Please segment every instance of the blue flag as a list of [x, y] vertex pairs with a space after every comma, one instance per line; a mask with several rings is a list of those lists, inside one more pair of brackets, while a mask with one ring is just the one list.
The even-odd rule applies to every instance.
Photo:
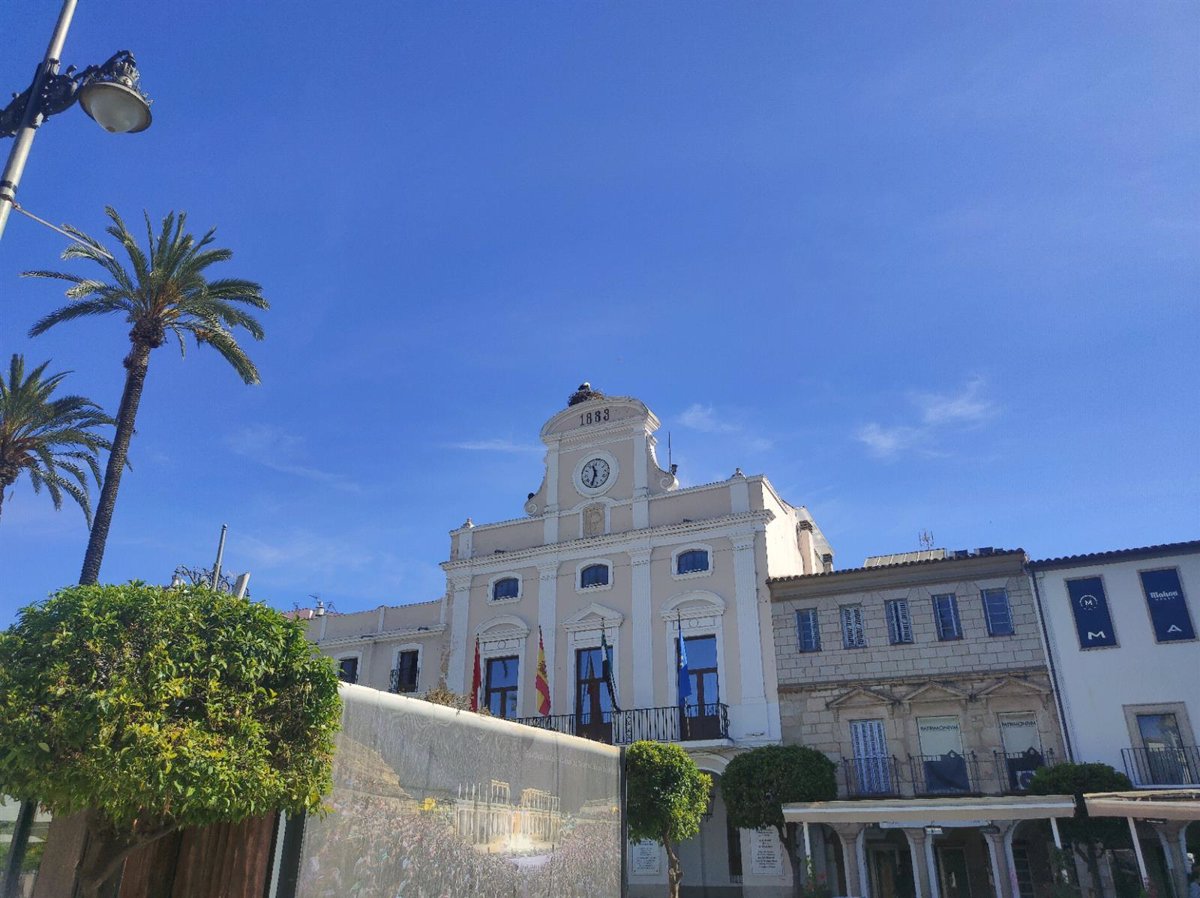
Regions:
[[678, 645], [678, 703], [681, 707], [685, 705], [687, 699], [692, 693], [685, 642], [682, 635], [681, 620], [677, 619]]

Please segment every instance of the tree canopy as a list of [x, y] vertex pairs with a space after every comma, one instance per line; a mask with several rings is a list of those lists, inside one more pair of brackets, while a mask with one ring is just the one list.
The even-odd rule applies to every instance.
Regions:
[[318, 810], [331, 784], [332, 741], [340, 720], [338, 681], [330, 660], [315, 655], [301, 625], [267, 606], [202, 587], [163, 588], [140, 583], [66, 588], [42, 603], [23, 608], [17, 622], [0, 636], [0, 792], [43, 804], [58, 816], [88, 809], [90, 846], [80, 873], [85, 893], [94, 893], [132, 849], [181, 827], [239, 820], [278, 809], [294, 812]]
[[742, 828], [775, 827], [785, 843], [782, 805], [786, 803], [832, 800], [837, 796], [836, 767], [830, 759], [815, 749], [794, 745], [771, 745], [757, 748], [733, 757], [722, 776], [721, 787], [730, 824]]
[[116, 417], [116, 426], [79, 581], [84, 584], [97, 583], [123, 471], [126, 465], [151, 353], [174, 335], [183, 354], [188, 334], [200, 345], [211, 345], [248, 385], [260, 382], [257, 369], [237, 340], [238, 328], [257, 341], [264, 337], [263, 328], [251, 310], [266, 310], [269, 306], [258, 283], [234, 278], [209, 279], [209, 267], [232, 258], [230, 249], [213, 247], [215, 228], [198, 238], [186, 230], [186, 213], [171, 213], [164, 218], [157, 236], [146, 214], [146, 245], [143, 249], [114, 208], [105, 208], [111, 222], [106, 232], [119, 243], [130, 261], [126, 267], [96, 239], [70, 226], [66, 229], [76, 240], [63, 252], [63, 259], [81, 259], [95, 263], [104, 273], [98, 278], [57, 271], [28, 271], [24, 276], [62, 280], [71, 285], [65, 292], [70, 302], [40, 319], [29, 331], [34, 337], [61, 323], [92, 316], [121, 316], [129, 325], [130, 348], [123, 361], [125, 382]]
[[1029, 790], [1031, 794], [1047, 795], [1052, 794], [1060, 795], [1069, 794], [1076, 797], [1076, 816], [1059, 822], [1061, 834], [1070, 842], [1083, 844], [1092, 843], [1108, 848], [1128, 848], [1129, 840], [1127, 824], [1121, 818], [1094, 818], [1089, 816], [1081, 797], [1084, 793], [1123, 791], [1133, 789], [1131, 781], [1125, 774], [1104, 763], [1072, 763], [1066, 762], [1038, 769], [1030, 781]]
[[81, 508], [90, 526], [91, 511], [86, 468], [99, 483], [100, 475], [97, 453], [112, 447], [110, 441], [98, 432], [98, 428], [116, 424], [98, 405], [82, 396], [55, 394], [68, 372], [43, 376], [49, 361], [26, 373], [24, 357], [15, 353], [11, 358], [7, 379], [0, 371], [0, 509], [7, 491], [24, 472], [37, 493], [44, 485], [56, 509], [61, 508], [63, 493], [69, 495]]
[[712, 777], [700, 771], [688, 753], [680, 746], [647, 741], [639, 741], [632, 744], [626, 754], [627, 776], [627, 814], [629, 837], [634, 840], [648, 840], [658, 842], [666, 848], [669, 862], [668, 879], [670, 894], [676, 897], [682, 874], [677, 853], [678, 843], [699, 833], [701, 819], [708, 807], [712, 785]]

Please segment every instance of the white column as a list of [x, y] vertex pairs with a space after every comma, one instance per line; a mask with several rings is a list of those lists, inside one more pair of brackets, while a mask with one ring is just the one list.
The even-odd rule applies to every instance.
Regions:
[[655, 708], [654, 688], [653, 629], [651, 607], [651, 572], [650, 567], [651, 551], [648, 547], [627, 551], [631, 561], [632, 577], [632, 607], [631, 614], [633, 654], [632, 659], [633, 689], [633, 708]]
[[546, 457], [546, 478], [547, 482], [546, 503], [543, 516], [543, 523], [544, 527], [543, 542], [547, 545], [552, 545], [558, 542], [559, 532], [559, 447], [557, 442], [548, 449]]
[[569, 713], [569, 708], [558, 706], [567, 693], [559, 688], [560, 675], [555, 666], [556, 650], [556, 596], [558, 569], [558, 561], [538, 565], [539, 582], [538, 587], [538, 624], [542, 630], [547, 670], [551, 695], [551, 714]]
[[761, 704], [766, 702], [763, 651], [760, 627], [755, 548], [758, 532], [751, 532], [730, 537], [734, 550], [734, 566], [742, 695], [740, 700], [744, 704]]
[[642, 529], [649, 527], [649, 496], [648, 479], [649, 453], [646, 433], [642, 432], [633, 437], [633, 473], [634, 483], [632, 512], [633, 518], [633, 528]]
[[469, 643], [473, 644], [468, 631], [471, 575], [451, 578], [452, 599], [450, 636], [451, 646], [447, 675], [447, 685], [450, 690], [459, 693], [464, 693], [469, 686], [466, 669]]

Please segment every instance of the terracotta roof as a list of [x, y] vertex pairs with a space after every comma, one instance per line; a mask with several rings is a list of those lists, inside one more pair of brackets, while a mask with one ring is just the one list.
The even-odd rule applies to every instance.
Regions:
[[938, 565], [947, 565], [955, 562], [976, 561], [983, 558], [1005, 557], [1024, 553], [1023, 549], [996, 549], [989, 555], [972, 554], [967, 556], [949, 556], [944, 558], [902, 562], [890, 564], [859, 567], [824, 572], [768, 578], [768, 583], [776, 583], [832, 578], [848, 574], [906, 568], [930, 567]]
[[1032, 561], [1028, 565], [1034, 569], [1043, 569], [1061, 567], [1073, 567], [1091, 563], [1195, 552], [1200, 552], [1200, 539], [1181, 542], [1155, 545], [1143, 547], [1112, 550], [1051, 558]]

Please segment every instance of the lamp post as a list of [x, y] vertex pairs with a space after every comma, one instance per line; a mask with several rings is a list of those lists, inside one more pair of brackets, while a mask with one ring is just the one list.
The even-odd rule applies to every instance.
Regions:
[[0, 137], [14, 137], [14, 142], [0, 181], [0, 238], [3, 234], [10, 212], [17, 207], [15, 193], [25, 166], [36, 130], [46, 119], [69, 108], [78, 101], [88, 115], [106, 130], [113, 133], [132, 133], [142, 131], [150, 125], [151, 117], [148, 100], [138, 87], [139, 75], [133, 56], [129, 51], [120, 51], [100, 66], [89, 66], [77, 75], [74, 66], [59, 74], [60, 56], [78, 0], [64, 0], [51, 40], [29, 88], [15, 97], [0, 113]]

